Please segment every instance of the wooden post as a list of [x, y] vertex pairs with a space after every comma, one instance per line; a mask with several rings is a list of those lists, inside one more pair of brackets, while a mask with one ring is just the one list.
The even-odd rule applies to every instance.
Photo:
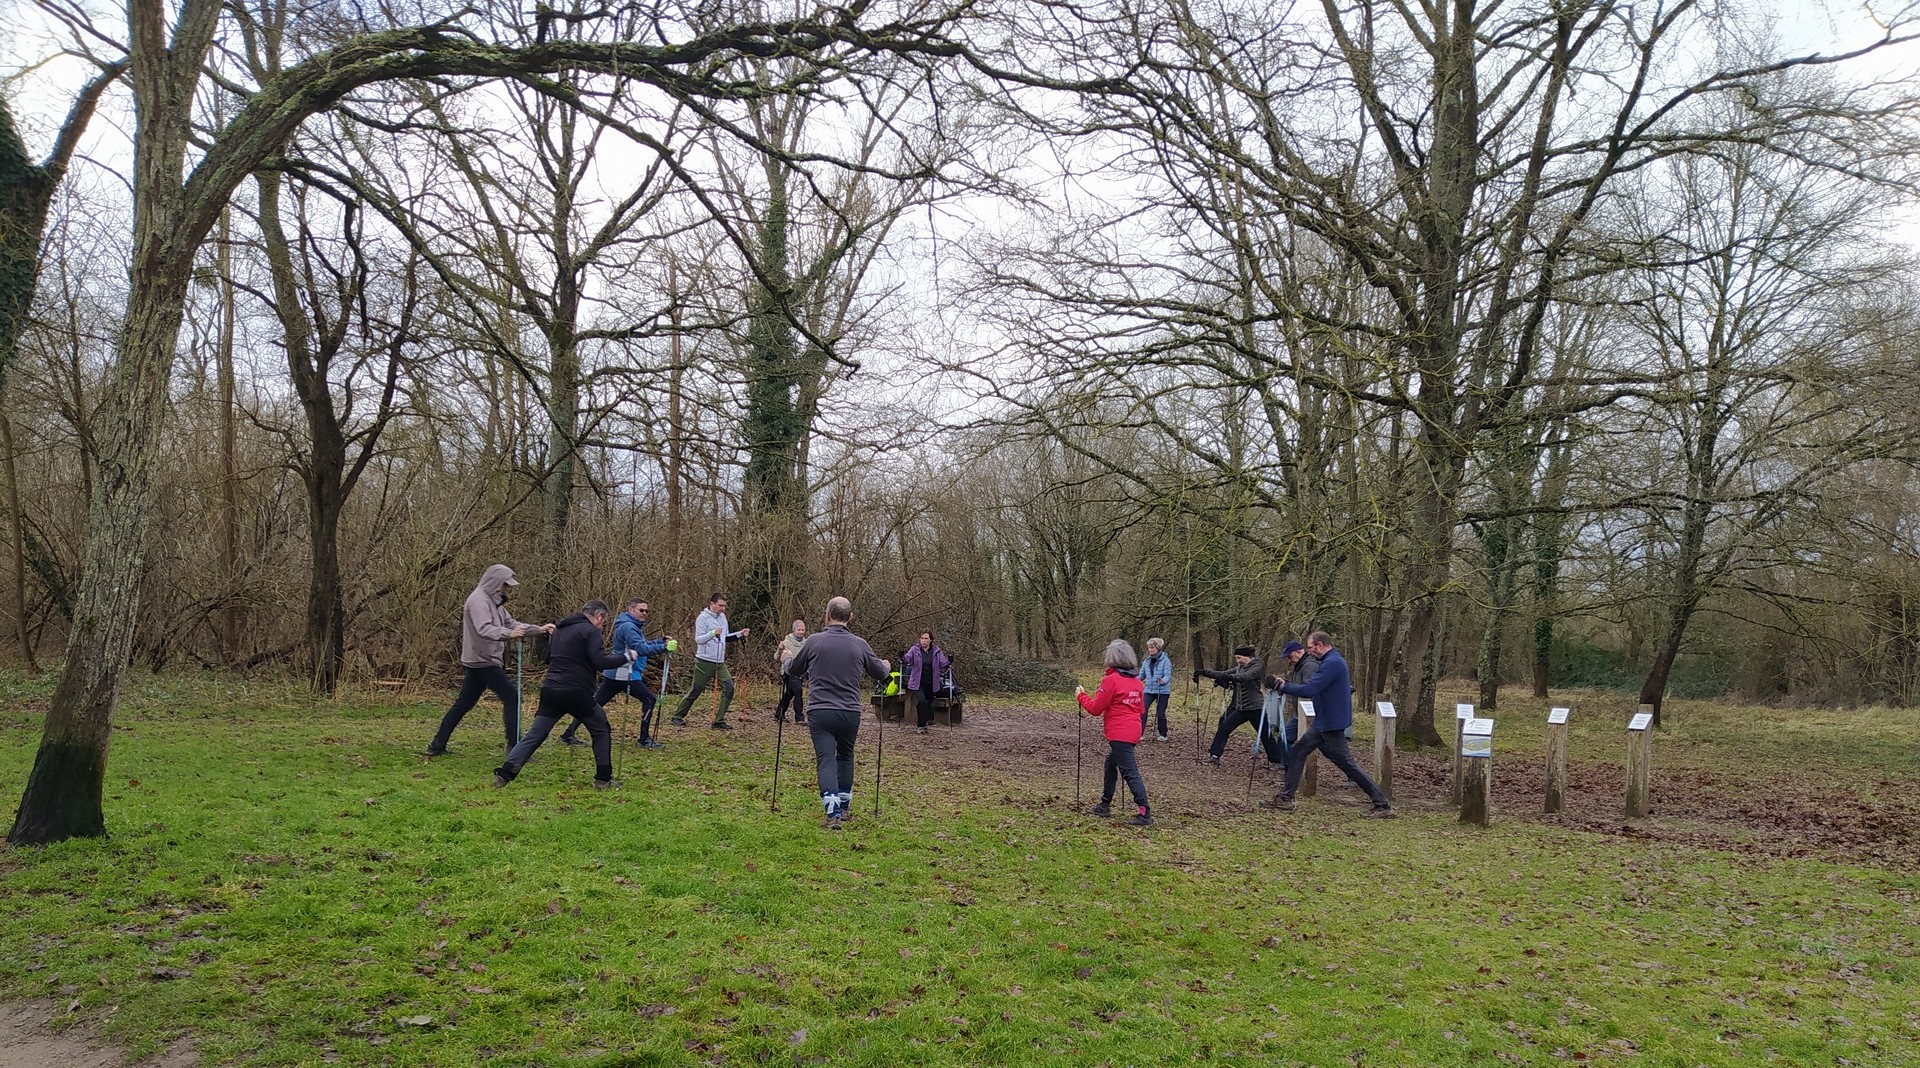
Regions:
[[1396, 740], [1397, 712], [1392, 701], [1377, 700], [1375, 704], [1377, 715], [1376, 731], [1374, 741], [1374, 773], [1377, 784], [1389, 800], [1393, 799], [1393, 776]]
[[1557, 707], [1550, 710], [1546, 735], [1546, 777], [1544, 811], [1550, 815], [1563, 811], [1567, 769], [1569, 708]]
[[[1312, 797], [1317, 795], [1317, 772], [1319, 761], [1310, 755], [1304, 763], [1303, 771], [1298, 790], [1300, 796]], [[1312, 700], [1300, 699], [1298, 703], [1299, 715], [1298, 724], [1298, 738], [1305, 739], [1309, 732], [1316, 729], [1314, 725], [1316, 714]]]
[[1462, 730], [1463, 778], [1458, 822], [1488, 826], [1490, 817], [1491, 763], [1493, 720], [1476, 718], [1466, 721]]
[[1651, 723], [1653, 714], [1652, 705], [1642, 704], [1630, 722], [1627, 782], [1625, 808], [1627, 819], [1645, 818], [1650, 812], [1651, 761], [1652, 745]]
[[1449, 798], [1450, 803], [1458, 805], [1462, 802], [1462, 776], [1463, 768], [1461, 747], [1465, 725], [1473, 718], [1474, 706], [1470, 703], [1458, 703], [1456, 707], [1456, 727], [1454, 743], [1454, 756]]

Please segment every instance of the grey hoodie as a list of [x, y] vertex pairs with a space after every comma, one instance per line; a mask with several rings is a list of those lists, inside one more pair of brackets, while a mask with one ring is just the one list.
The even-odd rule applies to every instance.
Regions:
[[504, 588], [514, 580], [514, 573], [508, 565], [496, 564], [487, 568], [478, 584], [466, 599], [462, 617], [461, 663], [468, 668], [502, 667], [505, 645], [513, 636], [513, 631], [525, 625], [514, 619], [504, 607]]

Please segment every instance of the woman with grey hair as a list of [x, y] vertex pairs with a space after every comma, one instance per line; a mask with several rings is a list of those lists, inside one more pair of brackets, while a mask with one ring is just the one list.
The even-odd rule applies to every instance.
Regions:
[[1171, 690], [1172, 666], [1169, 655], [1164, 652], [1164, 639], [1150, 636], [1146, 643], [1146, 656], [1142, 662], [1139, 674], [1143, 688], [1142, 734], [1144, 739], [1149, 713], [1157, 711], [1157, 740], [1163, 743], [1168, 741], [1168, 728], [1167, 711]]
[[1090, 695], [1081, 687], [1076, 687], [1076, 699], [1085, 713], [1102, 717], [1109, 751], [1104, 767], [1102, 801], [1090, 811], [1095, 816], [1109, 816], [1117, 780], [1124, 778], [1137, 806], [1137, 815], [1129, 822], [1134, 826], [1145, 827], [1153, 824], [1145, 786], [1137, 765], [1136, 748], [1141, 739], [1144, 708], [1141, 682], [1136, 676], [1139, 660], [1132, 646], [1124, 640], [1116, 639], [1106, 648], [1104, 660], [1106, 670], [1096, 692]]

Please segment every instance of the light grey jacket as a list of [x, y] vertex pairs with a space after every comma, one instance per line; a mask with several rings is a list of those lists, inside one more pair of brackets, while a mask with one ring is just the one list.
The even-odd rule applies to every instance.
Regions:
[[487, 568], [479, 583], [466, 599], [462, 618], [461, 663], [468, 668], [503, 667], [504, 650], [515, 630], [525, 625], [513, 618], [504, 607], [504, 589], [514, 577], [514, 572], [507, 565], [495, 564]]

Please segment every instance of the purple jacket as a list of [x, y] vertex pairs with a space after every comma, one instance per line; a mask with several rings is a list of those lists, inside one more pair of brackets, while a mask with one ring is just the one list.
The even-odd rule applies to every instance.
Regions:
[[951, 665], [951, 660], [935, 643], [925, 655], [916, 641], [903, 655], [902, 662], [907, 669], [906, 688], [909, 692], [922, 689], [922, 675], [923, 663], [934, 671], [933, 688], [939, 689]]

